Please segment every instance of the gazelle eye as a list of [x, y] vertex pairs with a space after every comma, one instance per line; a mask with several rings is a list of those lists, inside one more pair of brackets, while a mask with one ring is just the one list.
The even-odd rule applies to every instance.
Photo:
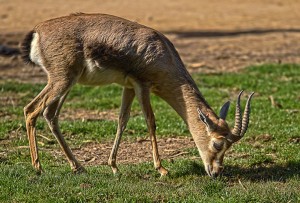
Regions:
[[219, 143], [213, 142], [213, 146], [217, 151], [221, 151], [223, 147], [224, 143], [225, 142], [221, 142]]

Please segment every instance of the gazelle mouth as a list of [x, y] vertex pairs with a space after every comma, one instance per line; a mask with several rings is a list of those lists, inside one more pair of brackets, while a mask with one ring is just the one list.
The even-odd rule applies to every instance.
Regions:
[[217, 178], [222, 172], [224, 168], [223, 166], [219, 166], [219, 170], [220, 168], [219, 172], [214, 172], [212, 166], [210, 165], [206, 165], [206, 171], [208, 175], [212, 178]]
[[210, 165], [206, 165], [206, 171], [209, 176], [212, 177], [211, 170], [211, 166]]

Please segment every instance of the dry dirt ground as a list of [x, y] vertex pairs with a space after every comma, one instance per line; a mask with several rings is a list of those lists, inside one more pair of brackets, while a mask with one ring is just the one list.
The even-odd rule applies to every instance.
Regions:
[[[45, 75], [40, 69], [24, 66], [19, 55], [18, 45], [27, 31], [31, 30], [34, 25], [43, 20], [76, 12], [99, 13], [106, 13], [120, 16], [147, 25], [163, 32], [174, 44], [190, 72], [218, 72], [239, 71], [249, 65], [264, 63], [300, 63], [300, 0], [226, 0], [222, 1], [216, 0], [154, 0], [134, 1], [112, 0], [92, 1], [71, 0], [61, 1], [45, 0], [41, 1], [33, 0], [29, 1], [17, 0], [0, 0], [0, 84], [8, 80], [16, 80], [30, 82], [45, 82]], [[122, 143], [119, 160], [124, 163], [130, 163], [151, 160], [150, 146], [148, 141], [139, 140], [135, 142]], [[78, 157], [87, 164], [106, 163], [110, 148], [112, 143], [91, 143], [83, 145], [80, 149], [74, 150]], [[163, 158], [170, 159], [184, 155], [184, 149], [195, 146], [190, 138], [182, 139], [170, 138], [159, 140], [160, 150]], [[79, 112], [87, 118], [91, 117], [104, 116], [92, 112]], [[104, 118], [116, 119], [117, 112], [107, 114]], [[74, 115], [75, 119], [82, 116]], [[56, 150], [53, 154], [60, 154]], [[150, 152], [145, 154], [145, 150]]]

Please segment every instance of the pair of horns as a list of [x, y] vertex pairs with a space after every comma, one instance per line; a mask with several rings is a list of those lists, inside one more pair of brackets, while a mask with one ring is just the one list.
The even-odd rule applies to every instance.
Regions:
[[243, 92], [243, 89], [239, 94], [237, 99], [236, 106], [235, 119], [235, 123], [234, 127], [232, 131], [232, 141], [235, 142], [242, 138], [246, 132], [248, 127], [250, 114], [251, 108], [250, 109], [250, 104], [252, 97], [254, 94], [254, 92], [251, 93], [248, 98], [246, 104], [244, 112], [242, 118], [241, 111], [240, 102], [240, 98]]
[[[231, 133], [231, 135], [228, 135], [227, 140], [233, 143], [237, 141], [243, 137], [247, 130], [249, 122], [250, 112], [250, 104], [252, 97], [254, 94], [254, 92], [251, 93], [248, 98], [243, 115], [244, 116], [241, 115], [240, 98], [243, 92], [243, 89], [238, 95], [236, 105], [235, 120], [235, 124], [233, 129]], [[211, 130], [214, 125], [212, 121], [198, 108], [198, 112], [200, 118]], [[224, 120], [225, 120], [227, 115], [230, 104], [228, 100], [222, 107], [220, 111], [220, 118]]]

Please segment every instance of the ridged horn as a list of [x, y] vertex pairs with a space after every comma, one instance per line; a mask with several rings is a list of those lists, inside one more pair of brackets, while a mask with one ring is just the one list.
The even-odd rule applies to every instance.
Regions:
[[251, 111], [250, 104], [252, 97], [254, 94], [254, 92], [252, 92], [249, 96], [247, 102], [246, 101], [246, 106], [244, 112], [242, 122], [242, 126], [240, 134], [240, 137], [243, 137], [247, 130], [249, 122], [250, 112]]
[[232, 131], [232, 134], [235, 136], [240, 136], [242, 125], [241, 109], [240, 106], [240, 98], [243, 92], [243, 89], [238, 95], [237, 101], [236, 104], [235, 121], [235, 123], [234, 127]]

